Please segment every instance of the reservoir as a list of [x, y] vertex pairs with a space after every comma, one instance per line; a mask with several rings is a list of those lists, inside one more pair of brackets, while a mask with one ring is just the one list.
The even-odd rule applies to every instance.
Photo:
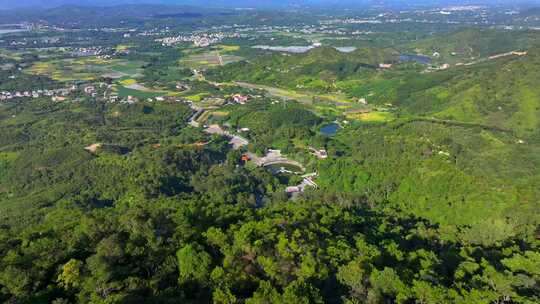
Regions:
[[[253, 48], [258, 49], [274, 51], [280, 52], [293, 53], [298, 54], [305, 53], [311, 50], [316, 48], [317, 47], [312, 45], [310, 46], [276, 46], [260, 45], [256, 45], [258, 46], [253, 46]], [[358, 48], [354, 47], [335, 47], [336, 50], [343, 53], [350, 53], [356, 50]]]

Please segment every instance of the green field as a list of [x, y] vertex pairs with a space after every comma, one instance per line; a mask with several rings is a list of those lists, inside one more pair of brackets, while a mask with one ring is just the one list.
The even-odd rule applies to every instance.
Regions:
[[87, 81], [94, 80], [104, 75], [118, 73], [122, 73], [118, 76], [125, 76], [130, 75], [135, 76], [141, 72], [140, 68], [143, 62], [133, 62], [117, 59], [102, 59], [95, 57], [83, 57], [85, 58], [42, 61], [35, 63], [24, 72], [33, 75], [47, 76], [55, 80], [64, 82], [71, 81], [83, 80]]
[[117, 87], [116, 91], [120, 97], [126, 97], [131, 96], [136, 97], [141, 99], [152, 98], [159, 96], [162, 96], [167, 95], [167, 92], [157, 91], [146, 91], [127, 88], [123, 86], [117, 86]]

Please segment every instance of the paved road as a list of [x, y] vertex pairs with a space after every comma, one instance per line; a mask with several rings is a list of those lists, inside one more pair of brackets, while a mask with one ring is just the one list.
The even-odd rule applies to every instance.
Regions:
[[233, 146], [233, 149], [237, 150], [249, 144], [249, 141], [243, 137], [236, 135], [224, 130], [218, 125], [210, 125], [205, 130], [206, 133], [211, 134], [215, 134], [228, 137], [230, 139], [229, 143]]

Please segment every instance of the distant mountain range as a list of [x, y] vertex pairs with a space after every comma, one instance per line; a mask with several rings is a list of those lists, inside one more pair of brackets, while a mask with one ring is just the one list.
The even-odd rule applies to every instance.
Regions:
[[518, 2], [523, 3], [540, 4], [540, 0], [417, 0], [413, 1], [403, 0], [0, 0], [0, 9], [7, 9], [27, 7], [38, 8], [48, 8], [66, 5], [99, 6], [110, 6], [126, 4], [157, 4], [180, 5], [188, 5], [208, 7], [242, 7], [265, 8], [272, 8], [316, 6], [349, 7], [356, 7], [370, 5], [377, 5], [398, 7], [417, 6], [434, 6], [445, 5], [468, 4], [515, 4]]

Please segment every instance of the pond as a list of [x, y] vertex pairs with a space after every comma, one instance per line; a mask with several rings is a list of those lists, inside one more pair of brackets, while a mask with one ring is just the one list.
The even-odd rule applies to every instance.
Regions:
[[[294, 53], [298, 54], [305, 53], [317, 47], [315, 46], [276, 46], [260, 45], [256, 45], [258, 46], [253, 46], [253, 48], [265, 50], [276, 51], [281, 52]], [[335, 47], [335, 49], [341, 52], [345, 53], [349, 53], [354, 51], [358, 48], [354, 47]]]
[[358, 49], [355, 47], [336, 47], [335, 49], [343, 53], [350, 53], [355, 51]]
[[400, 61], [405, 62], [416, 62], [424, 64], [428, 64], [431, 62], [431, 58], [427, 56], [422, 55], [402, 54], [401, 54], [399, 58]]
[[254, 46], [253, 48], [265, 50], [276, 51], [280, 52], [297, 53], [304, 53], [314, 48], [313, 46], [277, 46], [257, 45], [259, 46]]
[[331, 123], [331, 124], [324, 125], [320, 130], [321, 133], [327, 136], [334, 136], [341, 128], [339, 124], [335, 123]]

